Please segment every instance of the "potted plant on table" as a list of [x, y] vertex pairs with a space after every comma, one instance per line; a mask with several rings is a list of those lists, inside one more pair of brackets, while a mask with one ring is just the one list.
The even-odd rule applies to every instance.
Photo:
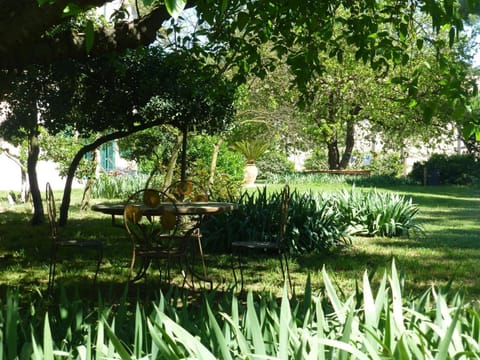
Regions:
[[253, 140], [241, 140], [234, 142], [231, 148], [236, 151], [240, 152], [246, 159], [246, 164], [244, 170], [244, 182], [247, 186], [249, 185], [253, 185], [258, 175], [258, 169], [256, 165], [255, 166], [255, 161], [261, 156], [268, 150], [269, 145], [266, 141], [259, 139], [255, 139]]

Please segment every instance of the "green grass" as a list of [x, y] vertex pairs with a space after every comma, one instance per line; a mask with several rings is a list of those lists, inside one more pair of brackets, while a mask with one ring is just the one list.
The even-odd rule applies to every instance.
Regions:
[[[397, 266], [405, 275], [405, 290], [414, 294], [419, 294], [432, 284], [442, 286], [453, 280], [453, 287], [466, 289], [468, 299], [480, 300], [480, 192], [480, 188], [444, 186], [439, 187], [397, 186], [380, 190], [397, 192], [413, 199], [420, 209], [419, 216], [426, 232], [422, 235], [397, 239], [377, 237], [369, 238], [355, 238], [352, 247], [334, 255], [305, 255], [291, 261], [291, 271], [297, 295], [303, 293], [307, 275], [311, 275], [313, 292], [323, 291], [321, 272], [324, 265], [339, 289], [347, 293], [354, 289], [366, 269], [375, 274], [372, 280], [376, 285], [386, 269], [390, 269], [392, 257], [396, 259]], [[0, 194], [0, 258], [0, 297], [10, 288], [18, 287], [22, 296], [30, 297], [45, 293], [48, 277], [48, 263], [50, 248], [47, 224], [34, 227], [29, 224], [32, 209], [24, 205], [10, 206], [6, 203], [4, 194]], [[73, 236], [80, 233], [84, 236], [104, 239], [106, 248], [97, 288], [92, 287], [91, 280], [95, 263], [79, 259], [77, 254], [66, 254], [66, 260], [59, 269], [57, 281], [62, 285], [79, 289], [83, 296], [95, 300], [98, 288], [107, 296], [114, 297], [121, 293], [126, 285], [127, 267], [130, 257], [130, 244], [123, 229], [112, 226], [109, 216], [89, 211], [79, 212], [80, 192], [74, 192], [68, 226], [61, 230]], [[255, 291], [268, 290], [279, 294], [283, 284], [278, 262], [275, 258], [252, 257], [248, 261], [245, 271], [247, 288]], [[207, 255], [207, 264], [210, 274], [215, 280], [214, 286], [220, 290], [231, 288], [233, 279], [228, 255]], [[339, 184], [301, 184], [296, 188], [300, 191], [335, 191], [350, 186]], [[132, 287], [130, 292], [146, 294], [156, 292], [161, 285], [153, 274], [146, 285], [142, 282]], [[274, 191], [280, 189], [281, 185], [269, 185], [268, 189]], [[57, 193], [57, 202], [62, 197]]]

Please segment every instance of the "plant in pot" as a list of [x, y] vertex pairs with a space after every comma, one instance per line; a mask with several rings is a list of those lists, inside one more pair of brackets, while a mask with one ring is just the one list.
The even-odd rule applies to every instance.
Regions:
[[236, 151], [240, 152], [246, 159], [246, 164], [244, 170], [244, 182], [247, 186], [254, 184], [258, 174], [258, 169], [256, 165], [255, 166], [255, 161], [267, 151], [269, 145], [266, 141], [259, 139], [255, 139], [253, 140], [241, 140], [234, 142], [231, 148]]

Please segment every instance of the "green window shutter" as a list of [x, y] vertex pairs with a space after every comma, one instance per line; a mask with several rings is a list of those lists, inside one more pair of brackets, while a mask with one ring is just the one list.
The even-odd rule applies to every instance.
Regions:
[[115, 165], [114, 146], [114, 142], [111, 142], [107, 143], [102, 146], [100, 151], [101, 163], [102, 168], [106, 171], [111, 171], [116, 169]]

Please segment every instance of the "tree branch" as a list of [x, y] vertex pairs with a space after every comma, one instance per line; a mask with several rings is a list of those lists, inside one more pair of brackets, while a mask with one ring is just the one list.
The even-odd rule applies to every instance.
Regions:
[[[67, 59], [87, 60], [89, 56], [97, 56], [113, 52], [121, 52], [127, 49], [148, 45], [155, 41], [157, 31], [170, 16], [163, 4], [153, 8], [146, 14], [135, 20], [118, 22], [112, 26], [106, 26], [95, 29], [93, 47], [88, 55], [86, 51], [85, 40], [85, 34], [72, 29], [60, 33], [54, 36], [48, 36], [46, 32], [54, 26], [65, 22], [66, 18], [62, 17], [63, 10], [69, 0], [58, 0], [51, 5], [38, 6], [36, 0], [0, 0], [0, 7], [2, 11], [0, 18], [0, 69], [18, 69], [30, 64], [46, 64]], [[100, 6], [110, 1], [102, 0], [77, 0], [76, 4], [82, 7]], [[194, 2], [190, 1], [186, 7], [192, 7]]]

